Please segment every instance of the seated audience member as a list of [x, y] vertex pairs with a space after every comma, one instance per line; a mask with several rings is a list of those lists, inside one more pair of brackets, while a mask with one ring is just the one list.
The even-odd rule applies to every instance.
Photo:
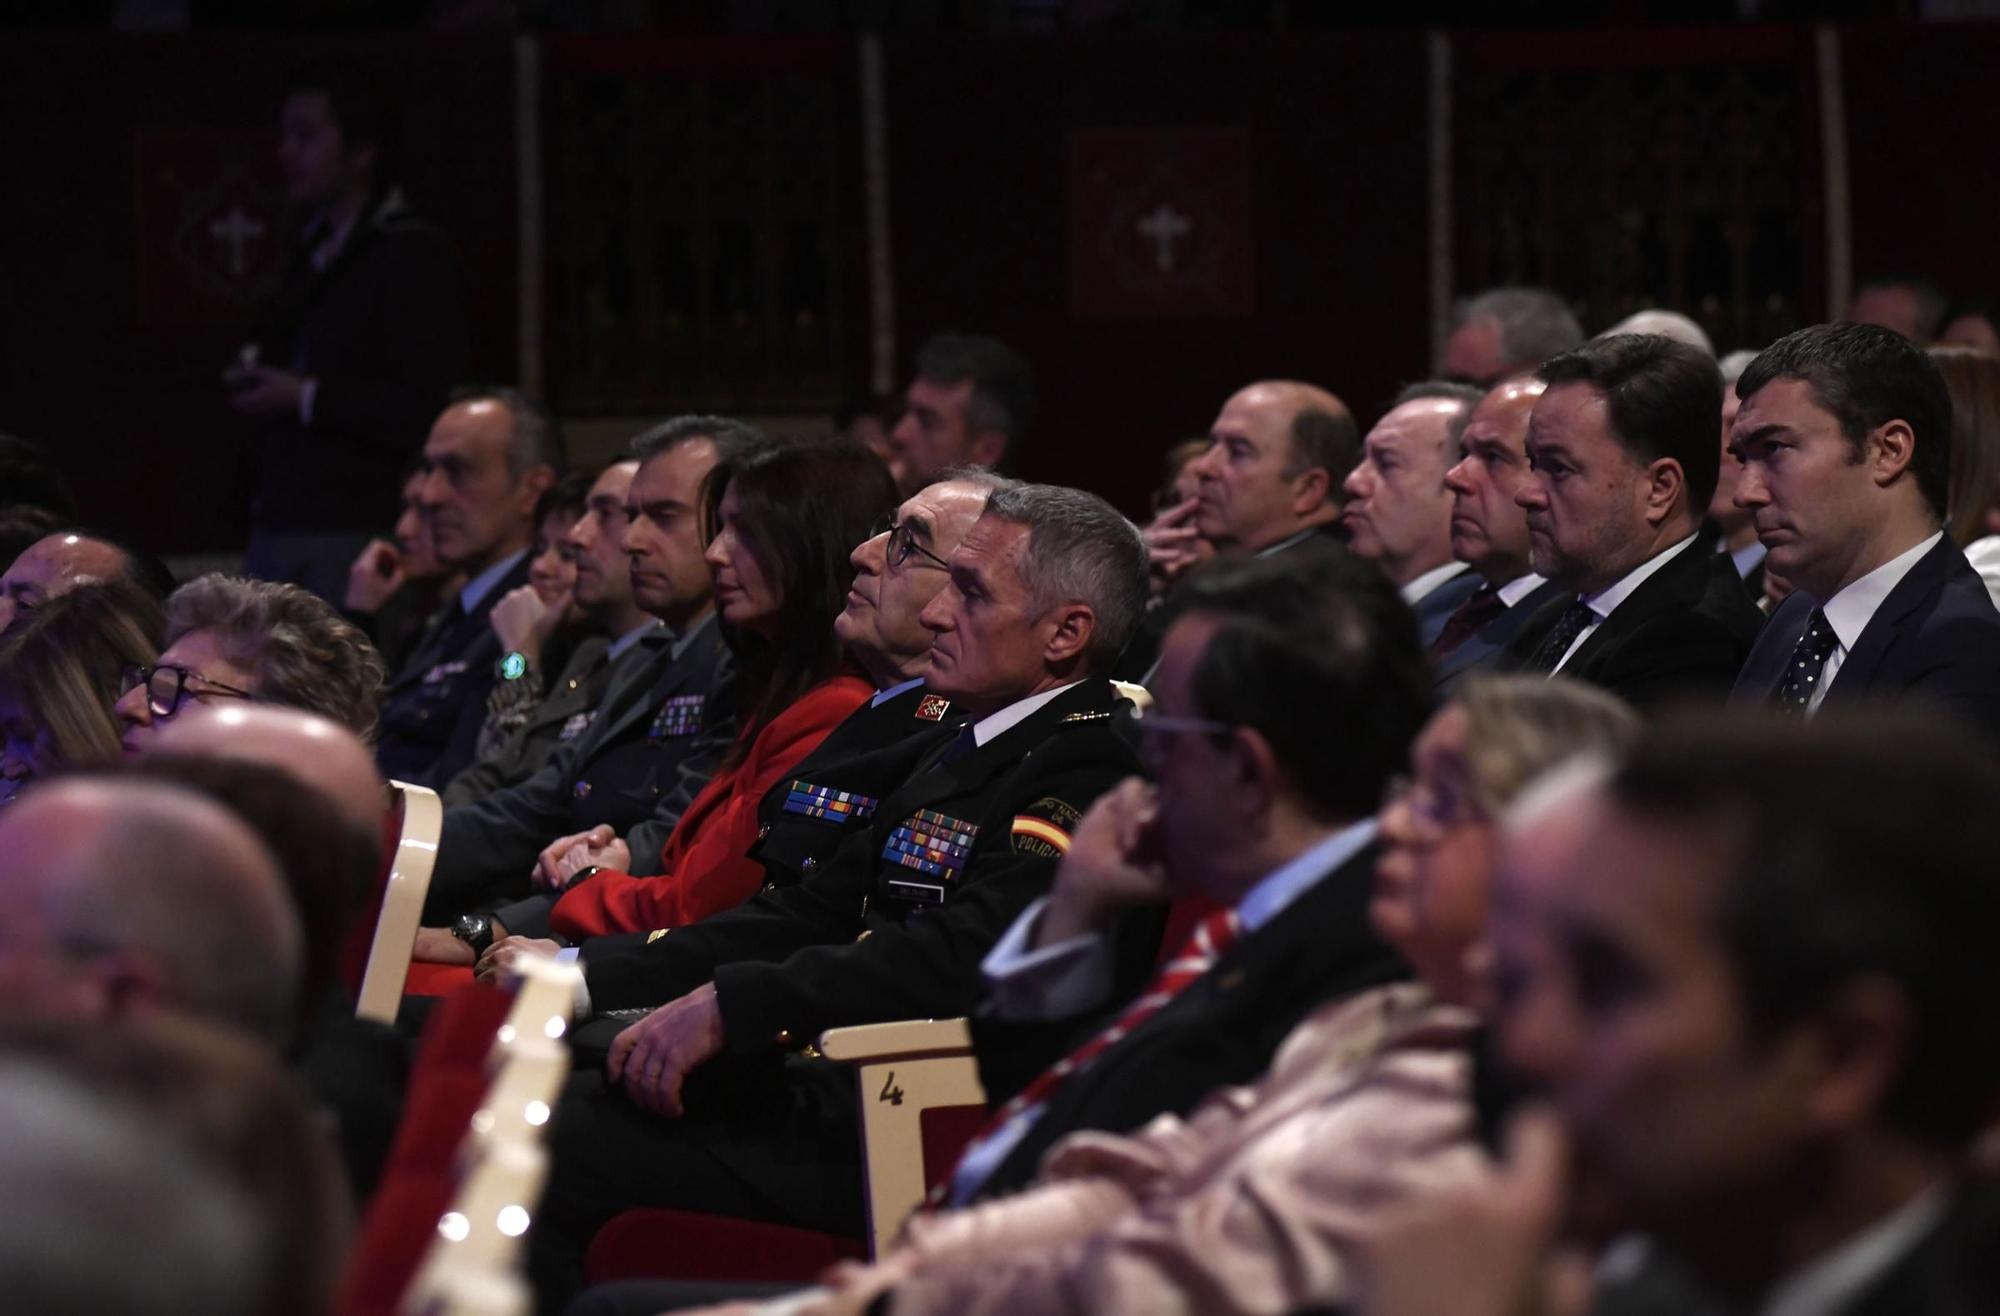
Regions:
[[[635, 436], [629, 448], [638, 465], [627, 494], [621, 544], [633, 601], [663, 625], [646, 630], [621, 660], [595, 718], [525, 782], [447, 810], [425, 916], [438, 925], [469, 910], [531, 896], [530, 873], [552, 888], [592, 865], [641, 875], [657, 872], [664, 842], [733, 739], [735, 722], [728, 652], [715, 618], [713, 592], [701, 529], [701, 487], [715, 465], [764, 440], [754, 430], [718, 416], [682, 416]], [[419, 935], [420, 957], [443, 960], [459, 954], [434, 935]], [[546, 936], [546, 930], [519, 923], [508, 930]]]
[[[584, 957], [589, 1007], [598, 1013], [666, 1004], [614, 1037], [606, 1073], [617, 1090], [572, 1091], [552, 1133], [553, 1174], [533, 1244], [538, 1287], [548, 1303], [574, 1286], [579, 1251], [602, 1221], [625, 1206], [662, 1203], [858, 1232], [860, 1197], [851, 1078], [796, 1053], [828, 1026], [966, 1013], [984, 994], [976, 963], [1019, 909], [1045, 890], [1082, 810], [1137, 765], [1112, 717], [1117, 698], [1103, 673], [1126, 642], [1145, 602], [1146, 557], [1137, 529], [1096, 496], [1052, 486], [1012, 485], [996, 490], [950, 557], [949, 580], [920, 615], [932, 635], [927, 684], [972, 721], [922, 762], [907, 783], [882, 798], [870, 821], [800, 881], [761, 892], [740, 907], [626, 949]], [[1120, 968], [1127, 989], [1142, 977], [1156, 947], [1135, 936]], [[605, 1030], [589, 1023], [577, 1032], [581, 1046]], [[1054, 1036], [1036, 1039], [1049, 1052], [1062, 1045]]]
[[1509, 375], [1533, 370], [1552, 357], [1578, 347], [1584, 340], [1583, 330], [1565, 302], [1555, 292], [1533, 287], [1500, 287], [1460, 301], [1453, 309], [1452, 324], [1435, 372], [1440, 377], [1489, 388]]
[[4, 491], [2, 507], [30, 506], [43, 509], [64, 523], [75, 520], [77, 510], [74, 495], [68, 481], [43, 445], [12, 433], [0, 432], [0, 491]]
[[1749, 509], [1737, 506], [1734, 499], [1742, 465], [1730, 450], [1731, 433], [1741, 401], [1734, 386], [1756, 354], [1747, 350], [1731, 353], [1717, 362], [1723, 383], [1721, 434], [1722, 453], [1716, 486], [1708, 508], [1708, 519], [1716, 527], [1719, 537], [1718, 551], [1728, 553], [1751, 598], [1763, 605], [1766, 574], [1766, 550], [1757, 536], [1754, 514]]
[[1910, 274], [1872, 278], [1861, 282], [1850, 300], [1845, 318], [1847, 322], [1883, 327], [1898, 333], [1920, 348], [1928, 345], [1938, 332], [1947, 310], [1947, 301], [1941, 289], [1930, 279]]
[[[543, 520], [538, 551], [547, 543], [559, 552], [572, 577], [563, 596], [580, 619], [581, 636], [550, 678], [541, 678], [547, 655], [514, 645], [502, 625], [503, 613], [511, 620], [518, 604], [532, 647], [552, 614], [535, 582], [499, 603], [494, 614], [496, 629], [508, 650], [490, 701], [479, 761], [453, 778], [442, 794], [447, 805], [466, 803], [533, 777], [560, 744], [581, 734], [594, 719], [620, 663], [659, 622], [634, 600], [623, 545], [626, 504], [637, 462], [614, 462], [581, 490], [575, 508], [561, 508]], [[548, 553], [537, 551], [536, 563], [543, 563]]]
[[174, 588], [173, 577], [156, 557], [93, 530], [69, 529], [47, 535], [20, 553], [0, 576], [0, 636], [43, 603], [81, 585], [123, 578], [162, 602]]
[[1875, 325], [1816, 325], [1781, 338], [1750, 364], [1737, 384], [1742, 403], [1732, 434], [1732, 450], [1743, 464], [1735, 500], [1754, 514], [1773, 569], [1793, 585], [1793, 593], [1777, 608], [1743, 668], [1735, 695], [1810, 717], [1825, 705], [1867, 698], [1919, 699], [1937, 704], [2000, 737], [2000, 620], [1984, 584], [1943, 528], [1950, 501], [1952, 401], [1935, 363], [1905, 338]]
[[495, 605], [488, 619], [502, 654], [475, 751], [481, 761], [520, 725], [549, 687], [553, 674], [562, 674], [573, 651], [590, 629], [574, 598], [577, 579], [575, 552], [567, 541], [568, 531], [582, 515], [594, 475], [573, 473], [560, 478], [538, 501], [534, 519], [535, 533], [529, 548], [527, 582], [508, 591]]
[[[150, 1143], [186, 1151], [251, 1209], [237, 1240], [250, 1248], [249, 1265], [236, 1284], [250, 1311], [268, 1316], [323, 1316], [331, 1311], [353, 1212], [319, 1118], [262, 1047], [229, 1030], [186, 1015], [163, 1012], [87, 1029], [31, 1018], [0, 1019], [0, 1066], [38, 1065], [80, 1084], [92, 1099], [127, 1107], [142, 1120]], [[9, 1307], [26, 1313], [151, 1311], [142, 1298], [133, 1306], [14, 1305], [25, 1300], [13, 1283], [19, 1271], [9, 1266]], [[156, 1236], [137, 1229], [124, 1240], [149, 1253]], [[180, 1289], [179, 1274], [156, 1279], [169, 1293]], [[199, 1307], [180, 1310], [203, 1316], [212, 1309]], [[142, 1191], [165, 1192], [166, 1184]]]
[[[706, 553], [715, 584], [717, 611], [735, 658], [738, 733], [714, 775], [693, 800], [666, 841], [658, 875], [640, 878], [609, 870], [576, 878], [546, 916], [556, 932], [571, 938], [681, 926], [738, 905], [758, 888], [763, 870], [748, 853], [757, 840], [758, 802], [874, 691], [835, 636], [833, 624], [848, 590], [845, 556], [894, 505], [895, 489], [880, 461], [856, 443], [835, 441], [760, 445], [716, 465], [703, 486], [703, 523], [714, 531]], [[452, 927], [462, 963], [470, 964], [508, 930], [489, 916], [473, 914]]]
[[1949, 531], [2000, 607], [2000, 354], [1987, 355], [1956, 347], [1933, 347], [1928, 354], [1941, 373], [1951, 398], [1951, 467]]
[[0, 756], [0, 802], [10, 799], [34, 780], [60, 769], [104, 765], [118, 761], [120, 724], [111, 712], [125, 670], [152, 663], [162, 642], [167, 622], [154, 597], [115, 577], [106, 583], [77, 588], [39, 607], [0, 642], [0, 733], [4, 734], [4, 756]]
[[1648, 334], [1666, 337], [1695, 348], [1712, 358], [1717, 355], [1709, 335], [1691, 318], [1679, 312], [1660, 308], [1648, 308], [1637, 311], [1595, 336], [1600, 339], [1625, 334]]
[[1017, 458], [1034, 421], [1037, 400], [1034, 370], [1022, 355], [995, 338], [946, 331], [931, 338], [918, 350], [915, 375], [905, 395], [901, 416], [888, 434], [888, 467], [901, 493], [910, 494], [936, 481], [946, 470], [970, 465], [1006, 471]]
[[893, 395], [872, 395], [844, 403], [835, 416], [835, 429], [838, 434], [860, 444], [888, 464], [894, 454], [890, 434], [902, 417], [904, 407], [902, 397]]
[[1202, 536], [1193, 519], [1199, 509], [1198, 484], [1191, 467], [1208, 449], [1211, 441], [1204, 435], [1174, 443], [1163, 459], [1164, 480], [1150, 498], [1154, 517], [1143, 530], [1148, 546], [1151, 568], [1150, 583], [1156, 600], [1188, 569], [1214, 557], [1216, 547]]
[[2000, 310], [1991, 299], [1976, 298], [1961, 302], [1950, 314], [1937, 340], [1937, 346], [1968, 349], [1989, 357], [2000, 358]]
[[[1539, 773], [1575, 754], [1614, 749], [1637, 733], [1636, 718], [1605, 694], [1570, 682], [1475, 677], [1433, 717], [1415, 742], [1412, 777], [1397, 780], [1380, 815], [1381, 851], [1371, 918], [1417, 969], [1419, 982], [1382, 985], [1319, 1005], [1285, 1035], [1268, 1072], [1247, 1086], [1216, 1088], [1184, 1119], [1164, 1115], [1125, 1135], [1079, 1131], [1053, 1146], [1027, 1189], [967, 1209], [915, 1215], [898, 1247], [867, 1268], [842, 1274], [825, 1311], [859, 1310], [886, 1288], [890, 1316], [937, 1312], [1258, 1312], [1325, 1307], [1351, 1297], [1348, 1258], [1358, 1231], [1393, 1199], [1478, 1176], [1485, 1160], [1473, 1136], [1468, 1042], [1490, 1004], [1467, 964], [1484, 938], [1490, 868], [1501, 810]], [[1122, 862], [1115, 825], [1129, 801], [1120, 793], [1102, 799], [1079, 830], [1069, 863]], [[797, 1316], [819, 1316], [820, 1305], [801, 1300]]]
[[1403, 389], [1387, 413], [1364, 438], [1361, 462], [1348, 474], [1344, 485], [1348, 498], [1340, 516], [1353, 552], [1381, 568], [1417, 615], [1420, 642], [1428, 648], [1452, 613], [1479, 588], [1479, 577], [1453, 556], [1451, 540], [1452, 493], [1443, 480], [1457, 455], [1461, 435], [1483, 393], [1465, 385], [1426, 381]]
[[468, 578], [392, 678], [384, 700], [377, 761], [385, 776], [438, 789], [471, 762], [502, 653], [489, 622], [493, 607], [511, 590], [526, 582], [535, 507], [562, 465], [561, 440], [553, 419], [540, 403], [513, 389], [487, 389], [469, 393], [445, 409], [433, 426], [424, 446], [424, 477], [418, 496], [439, 562]]
[[1528, 472], [1525, 441], [1531, 411], [1547, 386], [1533, 376], [1518, 376], [1496, 385], [1474, 408], [1459, 438], [1460, 458], [1444, 477], [1451, 496], [1450, 542], [1453, 556], [1467, 564], [1482, 582], [1480, 589], [1458, 605], [1428, 645], [1440, 689], [1449, 689], [1472, 672], [1493, 663], [1513, 636], [1547, 603], [1562, 594], [1562, 588], [1533, 571], [1526, 516], [1514, 497]]
[[1715, 429], [1721, 409], [1720, 375], [1713, 359], [1684, 344], [1654, 335], [1629, 335], [1597, 340], [1547, 362], [1537, 373], [1548, 387], [1533, 409], [1526, 443], [1531, 466], [1515, 497], [1527, 513], [1533, 569], [1564, 589], [1517, 633], [1496, 665], [1499, 669], [1561, 674], [1604, 687], [1646, 713], [1676, 698], [1720, 695], [1729, 688], [1763, 621], [1728, 559], [1715, 552], [1715, 533], [1702, 525], [1720, 462]]
[[294, 1025], [301, 958], [301, 932], [272, 854], [242, 821], [191, 791], [154, 782], [93, 778], [48, 782], [0, 813], [0, 901], [8, 910], [8, 999], [25, 1009], [88, 1025], [156, 1008], [175, 1008], [232, 1025], [276, 1048], [285, 1046]]
[[[929, 692], [922, 679], [928, 665], [930, 637], [918, 618], [946, 582], [945, 561], [983, 510], [988, 495], [1004, 481], [977, 469], [955, 474], [904, 501], [887, 527], [856, 546], [849, 558], [856, 573], [833, 629], [847, 655], [875, 685], [877, 691], [756, 801], [756, 829], [746, 855], [762, 867], [765, 884], [792, 885], [810, 875], [847, 836], [869, 824], [874, 804], [903, 784], [922, 759], [959, 731], [962, 719], [948, 699]], [[703, 837], [690, 848], [670, 839], [668, 848], [685, 852], [664, 870], [678, 882], [699, 885], [710, 880], [690, 864], [735, 865], [740, 856]], [[557, 943], [516, 937], [495, 943], [479, 963], [482, 977], [507, 969], [516, 953], [554, 950]], [[493, 922], [509, 927], [548, 923], [547, 911], [517, 906], [497, 910]], [[552, 906], [556, 897], [542, 896], [541, 905]]]
[[[1497, 1316], [1529, 1309], [1551, 1238], [1566, 1215], [1588, 1243], [1610, 1230], [1636, 1230], [1648, 1243], [1597, 1296], [1597, 1312], [1838, 1312], [1845, 1316], [1943, 1316], [2000, 1309], [2000, 1197], [1966, 1175], [1967, 1154], [2000, 1102], [2000, 1038], [1990, 1025], [2000, 972], [1990, 947], [2000, 896], [1988, 873], [2000, 836], [2000, 779], [1985, 744], [1917, 718], [1864, 717], [1788, 725], [1771, 720], [1665, 730], [1606, 778], [1578, 785], [1507, 839], [1495, 924], [1503, 1053], [1554, 1112], [1519, 1121], [1511, 1158], [1489, 1185], [1443, 1195], [1382, 1229], [1364, 1262], [1369, 1316]], [[1673, 1267], [1707, 1293], [1677, 1293]]]
[[203, 706], [230, 699], [249, 699], [320, 713], [371, 742], [376, 733], [383, 678], [382, 662], [363, 634], [322, 599], [298, 586], [210, 573], [176, 590], [167, 603], [167, 646], [155, 663], [127, 671], [116, 707], [127, 753], [135, 753], [192, 702]]
[[419, 497], [425, 476], [419, 455], [403, 485], [399, 515], [394, 523], [392, 540], [373, 539], [351, 565], [342, 607], [345, 614], [368, 634], [390, 671], [399, 670], [410, 649], [419, 641], [440, 600], [457, 589], [463, 578], [445, 568], [435, 557], [430, 530], [424, 518]]

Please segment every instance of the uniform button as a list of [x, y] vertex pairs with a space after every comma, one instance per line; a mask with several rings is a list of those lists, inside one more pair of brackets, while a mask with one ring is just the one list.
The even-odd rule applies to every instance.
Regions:
[[817, 860], [812, 858], [807, 858], [801, 863], [801, 874], [809, 874], [817, 868]]
[[575, 794], [576, 798], [581, 799], [586, 798], [591, 792], [592, 787], [590, 781], [583, 780], [578, 782], [575, 788]]
[[774, 1040], [775, 1044], [781, 1047], [787, 1047], [792, 1044], [793, 1036], [789, 1029], [780, 1029], [776, 1034]]
[[756, 838], [759, 842], [766, 839], [770, 833], [771, 829], [771, 825], [767, 823], [760, 826]]
[[579, 685], [579, 680], [574, 678], [568, 681], [567, 686], [568, 689], [573, 690], [577, 689]]

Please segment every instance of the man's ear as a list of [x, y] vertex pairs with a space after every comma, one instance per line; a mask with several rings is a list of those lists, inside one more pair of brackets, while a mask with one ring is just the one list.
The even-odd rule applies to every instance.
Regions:
[[1894, 419], [1871, 431], [1867, 437], [1864, 451], [1877, 487], [1889, 485], [1906, 472], [1914, 458], [1915, 435], [1908, 423], [1899, 419]]
[[1237, 727], [1230, 733], [1237, 751], [1234, 757], [1239, 766], [1224, 784], [1235, 792], [1244, 816], [1260, 816], [1266, 814], [1281, 788], [1284, 774], [1275, 752], [1263, 734], [1249, 727]]
[[1329, 503], [1332, 490], [1332, 481], [1329, 472], [1324, 467], [1311, 467], [1291, 479], [1291, 509], [1294, 516], [1302, 518], [1312, 514]]
[[1051, 667], [1061, 667], [1080, 660], [1094, 640], [1096, 624], [1094, 613], [1087, 605], [1080, 603], [1058, 605], [1051, 614], [1057, 625], [1044, 645], [1044, 662]]
[[[1683, 499], [1686, 489], [1686, 474], [1676, 459], [1659, 457], [1646, 467], [1645, 516], [1649, 525], [1657, 527], [1672, 515]], [[1702, 509], [1690, 507], [1690, 513], [1699, 516]]]
[[1882, 1118], [1888, 1097], [1908, 1064], [1915, 1028], [1912, 1005], [1904, 989], [1884, 975], [1865, 975], [1840, 984], [1802, 1028], [1810, 1049], [1810, 1074], [1806, 1105], [1809, 1118], [1816, 1129], [1829, 1132], [1848, 1129]]
[[525, 517], [531, 518], [543, 494], [557, 482], [557, 475], [550, 466], [538, 463], [519, 476], [515, 482], [514, 501], [517, 510]]
[[1008, 441], [1006, 435], [998, 431], [984, 431], [974, 437], [967, 450], [971, 464], [984, 467], [997, 468], [1006, 454]]

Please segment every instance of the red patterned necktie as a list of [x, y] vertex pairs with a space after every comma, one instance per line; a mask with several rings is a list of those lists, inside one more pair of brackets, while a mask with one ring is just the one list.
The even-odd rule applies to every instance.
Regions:
[[979, 1131], [968, 1146], [966, 1155], [1025, 1110], [1045, 1102], [1069, 1076], [1081, 1071], [1173, 1000], [1183, 989], [1207, 973], [1237, 941], [1241, 927], [1233, 908], [1214, 912], [1198, 924], [1173, 958], [1163, 965], [1146, 989], [1126, 1007], [1114, 1022], [1040, 1074], [1005, 1105]]
[[1431, 657], [1440, 659], [1448, 655], [1470, 638], [1483, 625], [1504, 613], [1508, 609], [1497, 589], [1487, 584], [1468, 598], [1452, 613], [1430, 647]]

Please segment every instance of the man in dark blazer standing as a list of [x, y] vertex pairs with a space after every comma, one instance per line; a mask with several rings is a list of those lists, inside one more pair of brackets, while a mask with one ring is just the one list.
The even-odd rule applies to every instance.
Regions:
[[1472, 672], [1495, 662], [1509, 641], [1549, 602], [1564, 595], [1563, 588], [1532, 569], [1526, 516], [1514, 497], [1528, 472], [1525, 442], [1530, 414], [1547, 386], [1530, 374], [1501, 381], [1477, 404], [1459, 439], [1460, 458], [1444, 477], [1451, 494], [1450, 537], [1452, 554], [1475, 572], [1483, 587], [1462, 602], [1428, 643], [1440, 691], [1450, 690]]
[[1697, 349], [1658, 335], [1618, 335], [1592, 341], [1545, 363], [1536, 374], [1548, 387], [1533, 409], [1526, 442], [1531, 466], [1515, 497], [1527, 514], [1533, 568], [1568, 592], [1547, 605], [1511, 642], [1498, 665], [1507, 670], [1562, 675], [1601, 686], [1647, 712], [1678, 699], [1725, 695], [1763, 623], [1726, 556], [1716, 554], [1714, 532], [1701, 526], [1720, 464], [1715, 432], [1722, 382], [1714, 360]]
[[1766, 349], [1743, 373], [1731, 451], [1743, 463], [1735, 502], [1752, 512], [1772, 567], [1795, 585], [1749, 657], [1734, 690], [1736, 698], [1768, 702], [1810, 716], [1821, 708], [1870, 698], [1924, 699], [2000, 737], [2000, 619], [1979, 576], [1943, 529], [1951, 464], [1951, 399], [1935, 363], [1900, 335], [1875, 325], [1829, 324], [1796, 331]]

